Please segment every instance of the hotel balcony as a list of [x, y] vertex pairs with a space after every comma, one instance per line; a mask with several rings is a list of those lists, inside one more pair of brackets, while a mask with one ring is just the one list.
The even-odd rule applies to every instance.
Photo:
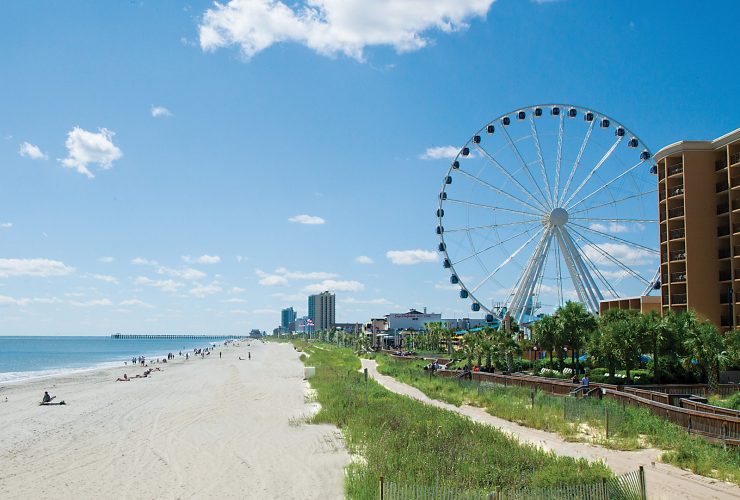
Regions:
[[671, 239], [675, 239], [684, 238], [685, 236], [685, 230], [682, 228], [678, 229], [674, 229], [669, 231], [669, 238]]
[[721, 193], [728, 190], [729, 189], [729, 185], [727, 181], [722, 181], [724, 182], [717, 183], [715, 186], [715, 192], [717, 193]]
[[676, 261], [685, 260], [686, 258], [686, 254], [685, 250], [681, 251], [676, 251], [670, 252], [670, 260], [672, 261]]
[[740, 163], [740, 152], [738, 152], [731, 155], [730, 156], [730, 164], [733, 165]]
[[715, 171], [719, 171], [727, 167], [727, 164], [725, 160], [718, 160], [716, 161], [715, 162]]
[[672, 294], [671, 297], [671, 303], [672, 305], [681, 304], [686, 304], [687, 302], [687, 295], [685, 294]]
[[679, 186], [671, 188], [668, 191], [668, 195], [669, 197], [680, 196], [684, 194], [684, 189], [683, 185], [679, 185]]
[[669, 177], [683, 172], [683, 164], [679, 164], [668, 167], [667, 172], [667, 174]]
[[720, 237], [728, 236], [730, 233], [730, 227], [728, 226], [722, 226], [717, 228], [717, 236]]
[[685, 282], [686, 280], [686, 273], [684, 272], [676, 272], [670, 274], [670, 282], [673, 283], [678, 283]]
[[681, 206], [668, 210], [668, 217], [672, 219], [673, 218], [684, 216], [685, 212], [684, 208], [685, 207]]

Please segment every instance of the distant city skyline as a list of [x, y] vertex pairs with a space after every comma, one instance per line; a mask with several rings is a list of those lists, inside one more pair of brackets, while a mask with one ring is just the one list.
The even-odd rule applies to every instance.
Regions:
[[[246, 333], [253, 329], [273, 331], [284, 307], [294, 306], [297, 317], [307, 316], [307, 296], [325, 291], [337, 294], [335, 322], [351, 323], [424, 306], [448, 319], [475, 316], [442, 266], [435, 230], [438, 195], [452, 155], [486, 122], [510, 110], [539, 103], [562, 102], [593, 108], [620, 120], [654, 151], [677, 140], [713, 138], [740, 127], [739, 66], [723, 64], [721, 75], [702, 62], [740, 45], [738, 2], [624, 2], [484, 0], [405, 2], [388, 15], [389, 2], [323, 2], [197, 0], [184, 5], [173, 3], [3, 2], [1, 12], [0, 146], [0, 335], [107, 335], [117, 332], [209, 332]], [[615, 233], [623, 229], [616, 224], [602, 229]]]

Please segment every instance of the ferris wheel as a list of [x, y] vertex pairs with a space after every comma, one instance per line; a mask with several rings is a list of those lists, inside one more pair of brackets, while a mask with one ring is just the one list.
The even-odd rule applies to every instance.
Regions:
[[443, 266], [451, 272], [450, 283], [459, 289], [459, 298], [472, 300], [471, 310], [487, 312], [489, 322], [507, 312], [520, 323], [526, 323], [569, 300], [581, 301], [590, 312], [598, 313], [600, 300], [644, 293], [655, 288], [658, 266], [657, 169], [650, 150], [620, 122], [594, 110], [566, 104], [523, 107], [496, 118], [478, 130], [458, 152], [444, 178], [436, 212]]

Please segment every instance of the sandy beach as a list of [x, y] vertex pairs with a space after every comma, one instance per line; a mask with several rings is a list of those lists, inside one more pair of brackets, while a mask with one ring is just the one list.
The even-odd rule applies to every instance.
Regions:
[[[142, 373], [146, 368], [125, 366], [63, 377], [3, 385], [0, 390], [0, 498], [17, 499], [46, 498], [343, 498], [343, 470], [349, 459], [338, 430], [330, 425], [304, 425], [300, 420], [314, 410], [305, 398], [309, 388], [303, 380], [303, 366], [292, 346], [254, 341], [236, 346], [218, 347], [210, 356], [164, 364], [148, 378], [116, 383], [115, 379], [125, 372], [130, 376]], [[45, 389], [68, 404], [61, 406], [38, 406]]]

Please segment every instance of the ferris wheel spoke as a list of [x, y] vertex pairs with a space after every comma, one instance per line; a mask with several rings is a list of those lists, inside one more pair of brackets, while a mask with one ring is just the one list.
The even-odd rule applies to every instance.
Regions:
[[564, 116], [561, 112], [559, 116], [559, 124], [557, 146], [555, 177], [555, 181], [553, 195], [554, 204], [558, 204], [559, 196], [559, 187], [562, 158], [562, 149], [564, 133]]
[[537, 219], [532, 219], [512, 222], [497, 224], [493, 224], [461, 228], [445, 229], [445, 233], [453, 232], [472, 231], [474, 230], [491, 229], [516, 225], [520, 225], [525, 224], [530, 225], [534, 223], [542, 223], [542, 217]]
[[[504, 125], [503, 130], [504, 134], [509, 145], [517, 157], [521, 165], [526, 172], [529, 178], [532, 183], [537, 189], [542, 197], [543, 206], [547, 202], [547, 198], [538, 183], [535, 181], [533, 176], [520, 151], [512, 139], [505, 126]], [[548, 208], [552, 208], [551, 206]]]
[[543, 215], [542, 212], [538, 213], [528, 212], [507, 208], [472, 202], [456, 199], [449, 198], [444, 201], [460, 204], [482, 208], [488, 209], [496, 211], [503, 211], [517, 214], [537, 217], [541, 217]]
[[613, 206], [625, 201], [632, 199], [639, 198], [646, 195], [651, 194], [656, 194], [658, 189], [653, 189], [653, 190], [641, 192], [628, 196], [618, 199], [596, 205], [591, 205], [576, 211], [569, 211], [570, 215], [573, 215], [591, 210], [596, 210], [603, 207], [608, 206]]
[[[468, 177], [474, 180], [484, 186], [489, 188], [494, 191], [533, 210], [538, 211], [542, 210], [536, 207], [493, 185], [462, 169], [459, 169], [458, 171]], [[534, 197], [533, 200], [537, 201]]]
[[554, 207], [554, 202], [550, 190], [550, 183], [545, 166], [544, 158], [543, 157], [538, 133], [534, 118], [534, 114], [530, 112], [529, 116], [530, 126], [535, 145], [539, 163], [540, 164], [542, 177], [546, 189], [547, 199], [550, 207]]
[[560, 248], [558, 245], [555, 245], [555, 258], [557, 275], [556, 280], [557, 280], [556, 284], [558, 296], [558, 306], [563, 305], [563, 297], [562, 280], [563, 282], [562, 274]]
[[541, 233], [544, 231], [544, 226], [536, 232], [499, 265], [494, 271], [488, 274], [483, 280], [470, 290], [471, 293], [474, 293], [482, 286], [488, 281], [495, 276], [495, 274], [499, 271], [512, 260], [525, 248]]
[[659, 222], [655, 219], [643, 219], [621, 218], [611, 218], [589, 217], [570, 217], [569, 215], [569, 220], [593, 221], [604, 222], [622, 222], [645, 223], [656, 223]]
[[608, 238], [615, 241], [626, 244], [633, 247], [641, 249], [655, 255], [659, 255], [658, 251], [654, 249], [610, 234], [585, 226], [572, 222], [568, 223], [585, 230], [597, 234], [603, 237]]
[[539, 205], [541, 210], [547, 211], [547, 208], [544, 203], [539, 200], [524, 186], [505, 168], [484, 148], [479, 143], [474, 145], [481, 155], [492, 164], [498, 168], [506, 177], [509, 180], [517, 186], [527, 197], [527, 199], [531, 199]]
[[625, 271], [637, 279], [645, 284], [650, 284], [650, 282], [643, 277], [638, 273], [615, 257], [611, 255], [604, 250], [595, 243], [586, 237], [585, 235], [574, 229], [573, 228], [573, 232], [579, 236], [590, 245], [590, 247], [594, 249], [604, 257], [611, 261], [616, 265], [620, 267]]
[[592, 178], [595, 173], [608, 159], [623, 139], [624, 135], [617, 138], [610, 148], [602, 157], [585, 178], [574, 192], [570, 196], [564, 204], [567, 205], [581, 190], [588, 182]]
[[452, 267], [453, 266], [457, 265], [471, 258], [476, 257], [485, 252], [494, 248], [501, 246], [501, 245], [531, 232], [531, 229], [527, 229], [521, 232], [502, 240], [501, 240], [492, 245], [491, 245], [468, 256], [457, 261], [452, 263]]
[[[582, 142], [579, 152], [571, 170], [560, 198], [559, 205], [562, 206], [564, 200], [576, 171], [580, 163], [588, 143], [589, 143], [590, 139], [594, 126], [595, 120], [592, 120]], [[561, 145], [559, 145], [559, 153], [560, 155]]]
[[567, 207], [569, 211], [608, 187], [613, 183], [630, 173], [647, 161], [643, 159], [639, 162], [622, 173], [616, 176], [589, 194], [582, 198], [572, 205]]

